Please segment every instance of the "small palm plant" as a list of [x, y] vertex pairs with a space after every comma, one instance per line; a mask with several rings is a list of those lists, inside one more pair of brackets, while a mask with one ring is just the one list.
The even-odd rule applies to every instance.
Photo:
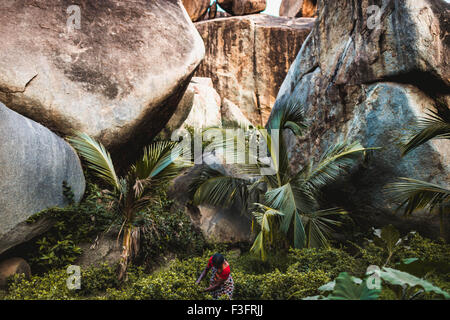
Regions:
[[136, 255], [139, 247], [139, 228], [134, 227], [133, 223], [138, 213], [150, 205], [156, 195], [155, 191], [177, 175], [187, 164], [180, 159], [180, 146], [174, 142], [163, 141], [155, 142], [144, 149], [144, 155], [131, 166], [123, 177], [118, 177], [110, 155], [103, 145], [84, 133], [78, 132], [68, 140], [85, 162], [88, 168], [110, 188], [108, 195], [122, 220], [122, 225], [118, 237], [123, 233], [123, 240], [122, 253], [118, 273], [119, 281], [125, 278], [129, 260], [132, 256]]
[[[306, 126], [301, 106], [294, 102], [289, 102], [283, 106], [274, 110], [266, 129], [259, 127], [255, 129], [256, 133], [268, 148], [268, 153], [276, 170], [273, 174], [261, 175], [261, 170], [264, 166], [260, 158], [248, 162], [256, 164], [235, 165], [233, 175], [209, 168], [204, 169], [202, 176], [192, 183], [194, 205], [204, 203], [216, 206], [227, 206], [238, 201], [249, 214], [253, 214], [254, 220], [259, 226], [260, 231], [253, 244], [251, 251], [265, 259], [265, 249], [276, 239], [280, 239], [280, 235], [296, 248], [324, 246], [328, 244], [327, 240], [333, 225], [339, 225], [338, 221], [334, 220], [332, 216], [347, 214], [344, 210], [337, 208], [320, 209], [321, 188], [334, 182], [351, 168], [361, 157], [367, 149], [363, 148], [359, 142], [350, 143], [346, 142], [338, 143], [327, 150], [318, 162], [311, 161], [295, 174], [291, 174], [287, 150], [284, 140], [283, 134], [288, 130], [296, 135], [300, 135]], [[235, 141], [224, 141], [224, 152], [235, 152], [235, 148], [228, 146]], [[238, 156], [228, 154], [226, 158], [233, 158]], [[272, 144], [274, 137], [279, 143]], [[257, 199], [256, 203], [250, 203], [252, 199]], [[244, 177], [254, 177], [253, 181]], [[213, 146], [220, 149], [220, 145]]]
[[[401, 177], [399, 182], [392, 183], [387, 185], [387, 189], [394, 200], [401, 203], [400, 208], [404, 207], [404, 215], [410, 215], [415, 211], [421, 209], [427, 209], [431, 212], [437, 209], [440, 217], [440, 231], [442, 238], [444, 234], [444, 215], [450, 213], [450, 188], [419, 180], [409, 178]], [[419, 120], [412, 136], [407, 142], [402, 145], [402, 155], [404, 156], [430, 140], [435, 139], [441, 139], [450, 140], [450, 110], [443, 102], [439, 102], [437, 110], [428, 110], [427, 118]]]

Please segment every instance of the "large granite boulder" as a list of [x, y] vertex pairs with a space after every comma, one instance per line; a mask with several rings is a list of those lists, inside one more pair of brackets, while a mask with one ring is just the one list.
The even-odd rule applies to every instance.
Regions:
[[[42, 124], [60, 134], [71, 134], [73, 129], [80, 130], [100, 140], [111, 152], [116, 162], [129, 163], [142, 149], [165, 125], [175, 111], [195, 69], [204, 56], [204, 45], [180, 0], [130, 1], [109, 0], [105, 1], [87, 0], [73, 7], [71, 2], [55, 0], [38, 0], [31, 2], [23, 0], [5, 0], [0, 2], [0, 33], [2, 37], [2, 47], [0, 51], [0, 100], [19, 113]], [[125, 145], [128, 152], [122, 152]]]
[[316, 16], [317, 8], [317, 0], [282, 0], [279, 11], [279, 16], [296, 17], [312, 17]]
[[214, 87], [222, 98], [226, 98], [241, 108], [244, 115], [256, 125], [263, 125], [268, 118], [279, 88], [290, 66], [302, 44], [312, 28], [314, 19], [306, 18], [297, 18], [275, 17], [261, 14], [247, 16], [216, 19], [198, 22], [195, 24], [205, 44], [206, 50], [206, 55], [204, 60], [200, 65], [196, 75], [202, 77], [210, 77], [213, 81]]
[[[380, 6], [378, 23], [374, 24], [373, 13], [369, 7], [374, 1], [319, 1], [318, 20], [311, 34], [305, 42], [280, 89], [274, 109], [279, 108], [288, 99], [298, 100], [304, 108], [306, 116], [310, 123], [307, 131], [303, 137], [289, 142], [292, 168], [297, 171], [310, 156], [317, 158], [331, 145], [342, 139], [359, 140], [367, 147], [382, 147], [374, 152], [366, 168], [360, 168], [350, 177], [351, 183], [331, 189], [325, 198], [330, 202], [348, 208], [373, 224], [392, 219], [392, 212], [397, 206], [385, 192], [384, 186], [402, 176], [434, 182], [448, 187], [450, 183], [450, 142], [443, 140], [429, 142], [402, 159], [398, 144], [418, 119], [425, 116], [426, 110], [435, 108], [437, 99], [450, 101], [448, 56], [450, 51], [447, 31], [450, 5], [440, 0], [376, 1]], [[424, 229], [427, 224], [416, 225]], [[402, 221], [397, 226], [402, 227]]]
[[0, 146], [0, 253], [16, 245], [26, 241], [45, 231], [48, 225], [39, 223], [29, 225], [26, 221], [30, 216], [47, 208], [67, 205], [67, 200], [63, 193], [63, 183], [66, 182], [73, 192], [75, 201], [79, 201], [84, 193], [85, 181], [80, 161], [77, 155], [70, 145], [43, 126], [14, 112], [0, 103], [0, 135], [2, 139]]
[[194, 22], [199, 20], [205, 15], [208, 10], [210, 6], [210, 0], [182, 0], [182, 2], [192, 21], [194, 21]]
[[218, 126], [219, 128], [222, 124], [221, 111], [221, 98], [217, 93], [213, 86], [211, 78], [193, 77], [177, 108], [177, 112], [173, 115], [162, 132], [162, 134], [165, 138], [170, 139], [171, 133], [178, 129], [189, 127], [194, 128], [205, 128], [213, 126]]

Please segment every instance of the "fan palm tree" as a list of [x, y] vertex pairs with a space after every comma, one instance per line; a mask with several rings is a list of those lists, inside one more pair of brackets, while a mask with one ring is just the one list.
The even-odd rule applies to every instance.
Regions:
[[[194, 205], [205, 203], [215, 206], [228, 206], [238, 200], [245, 207], [244, 211], [251, 212], [260, 227], [260, 231], [256, 238], [251, 250], [263, 259], [265, 258], [265, 248], [272, 243], [275, 234], [280, 232], [290, 244], [297, 248], [327, 245], [330, 226], [340, 224], [330, 216], [345, 214], [344, 210], [337, 208], [330, 208], [326, 210], [321, 210], [319, 202], [320, 190], [325, 186], [335, 181], [352, 167], [367, 149], [363, 148], [359, 142], [350, 143], [346, 142], [339, 143], [329, 148], [317, 162], [311, 161], [296, 174], [292, 175], [289, 166], [288, 155], [283, 136], [283, 132], [289, 131], [298, 136], [306, 126], [301, 107], [296, 103], [290, 102], [279, 108], [275, 109], [267, 126], [267, 130], [258, 126], [252, 134], [263, 140], [275, 170], [273, 174], [261, 175], [261, 169], [265, 166], [258, 157], [253, 161], [254, 165], [235, 165], [233, 176], [207, 167], [202, 174], [192, 185]], [[222, 147], [216, 144], [214, 148], [225, 150], [224, 152], [235, 152], [231, 145], [235, 141], [225, 141]], [[244, 176], [255, 177], [256, 181], [252, 181]], [[249, 203], [253, 198], [260, 199], [254, 203]], [[274, 139], [279, 143], [272, 143]]]
[[[444, 214], [450, 213], [450, 190], [446, 187], [419, 180], [401, 177], [399, 182], [392, 183], [387, 185], [387, 189], [394, 200], [401, 203], [399, 209], [404, 207], [404, 215], [410, 215], [415, 211], [421, 209], [427, 209], [431, 212], [436, 209], [438, 210], [440, 219], [441, 237], [444, 233]], [[401, 146], [403, 157], [425, 143], [433, 139], [450, 139], [450, 110], [443, 101], [438, 101], [437, 110], [428, 110], [426, 118], [419, 120], [413, 134], [408, 141]]]
[[155, 191], [177, 175], [186, 163], [180, 160], [180, 146], [174, 142], [163, 141], [155, 142], [144, 149], [144, 155], [131, 166], [125, 176], [121, 177], [117, 175], [110, 155], [103, 145], [84, 133], [78, 132], [68, 140], [85, 162], [88, 168], [110, 188], [108, 195], [122, 220], [122, 225], [118, 237], [123, 233], [123, 243], [118, 275], [120, 281], [125, 277], [129, 259], [137, 253], [139, 246], [139, 229], [133, 225], [137, 213], [148, 207], [155, 197]]

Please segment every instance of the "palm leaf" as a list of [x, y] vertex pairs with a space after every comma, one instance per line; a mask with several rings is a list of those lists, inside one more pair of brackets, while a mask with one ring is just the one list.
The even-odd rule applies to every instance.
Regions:
[[[218, 171], [210, 168], [198, 179], [191, 184], [191, 190], [195, 190], [193, 201], [195, 205], [206, 203], [215, 206], [221, 206], [228, 207], [234, 203], [239, 198], [243, 203], [247, 201], [247, 186], [248, 182], [246, 180], [225, 175]], [[205, 177], [205, 173], [207, 173], [208, 177]]]
[[443, 107], [440, 111], [428, 110], [428, 118], [423, 119], [419, 120], [416, 129], [417, 133], [413, 135], [409, 141], [401, 147], [402, 151], [402, 156], [407, 154], [418, 147], [432, 139], [450, 139], [450, 109], [447, 107]]
[[97, 176], [117, 190], [120, 189], [119, 180], [116, 174], [113, 163], [109, 154], [103, 145], [84, 133], [77, 132], [72, 136], [67, 139], [83, 159], [86, 161], [88, 168], [94, 171], [95, 175]]
[[267, 206], [279, 211], [283, 213], [284, 216], [281, 223], [280, 227], [281, 231], [287, 235], [292, 226], [294, 235], [294, 247], [299, 248], [303, 247], [305, 238], [305, 231], [300, 217], [297, 210], [295, 199], [292, 189], [289, 183], [278, 188], [267, 191], [264, 196], [264, 202]]
[[408, 215], [417, 209], [422, 209], [428, 207], [432, 210], [433, 208], [442, 204], [450, 199], [450, 190], [438, 185], [418, 180], [407, 178], [400, 178], [402, 182], [391, 183], [386, 186], [388, 192], [392, 195], [392, 199], [395, 201], [401, 202], [400, 208], [405, 206], [404, 214]]
[[292, 98], [287, 100], [283, 105], [279, 105], [274, 108], [270, 117], [266, 125], [269, 132], [273, 129], [291, 129], [295, 135], [301, 134], [302, 130], [306, 128], [307, 126], [304, 115], [304, 111], [298, 100]]
[[368, 149], [361, 146], [362, 145], [358, 142], [349, 143], [345, 141], [331, 146], [323, 155], [317, 164], [312, 168], [307, 176], [297, 176], [293, 179], [298, 179], [305, 180], [311, 191], [315, 193], [318, 192], [321, 188], [334, 182], [343, 175], [347, 173], [350, 169], [361, 157]]
[[262, 204], [256, 203], [256, 205], [264, 212], [257, 211], [253, 212], [256, 221], [261, 229], [252, 246], [250, 250], [253, 253], [261, 257], [262, 260], [264, 261], [266, 257], [265, 254], [265, 247], [273, 241], [273, 233], [276, 232], [273, 225], [275, 224], [274, 218], [283, 216], [283, 213], [273, 208], [271, 208]]
[[340, 208], [331, 208], [324, 210], [319, 210], [309, 214], [307, 213], [301, 215], [303, 223], [304, 224], [307, 236], [307, 243], [308, 247], [315, 247], [328, 246], [328, 240], [332, 231], [332, 227], [341, 225], [340, 222], [333, 219], [327, 217], [331, 216], [348, 214], [349, 213]]

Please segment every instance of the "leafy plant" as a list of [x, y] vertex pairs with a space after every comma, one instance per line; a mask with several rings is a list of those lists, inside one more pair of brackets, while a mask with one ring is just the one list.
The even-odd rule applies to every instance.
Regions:
[[[435, 208], [440, 216], [441, 236], [444, 237], [444, 216], [450, 212], [450, 190], [446, 187], [423, 181], [409, 178], [401, 177], [399, 182], [391, 183], [386, 186], [394, 201], [398, 201], [400, 204], [398, 209], [404, 208], [404, 215], [410, 215], [415, 211], [421, 209], [426, 209], [432, 212]], [[406, 143], [402, 145], [402, 155], [404, 156], [430, 140], [435, 139], [450, 139], [450, 110], [444, 101], [438, 101], [437, 111], [429, 110], [427, 118], [419, 120], [414, 131], [416, 132]]]
[[375, 237], [374, 240], [377, 245], [387, 250], [388, 256], [386, 262], [384, 263], [385, 267], [390, 261], [392, 257], [395, 252], [399, 247], [402, 241], [400, 234], [396, 228], [391, 225], [387, 225], [389, 226], [384, 227], [380, 230], [381, 229], [375, 229], [374, 232]]
[[[378, 299], [381, 289], [368, 289], [367, 282], [357, 278], [352, 277], [347, 273], [343, 271], [336, 279], [334, 284], [332, 293], [327, 297], [330, 300], [374, 300]], [[318, 289], [321, 290], [327, 289], [333, 287], [330, 285], [326, 285]]]
[[103, 145], [84, 133], [76, 133], [69, 141], [85, 161], [90, 170], [111, 188], [107, 194], [116, 211], [122, 217], [122, 226], [119, 235], [123, 230], [123, 249], [119, 271], [119, 279], [124, 279], [129, 259], [137, 254], [139, 246], [140, 230], [134, 226], [136, 215], [154, 201], [154, 190], [176, 176], [186, 163], [179, 161], [181, 150], [177, 143], [161, 141], [156, 142], [145, 148], [142, 158], [132, 165], [124, 177], [119, 177], [116, 172], [111, 157]]
[[[270, 246], [280, 232], [294, 248], [328, 246], [328, 238], [332, 227], [341, 224], [332, 217], [345, 214], [344, 210], [337, 208], [322, 209], [319, 202], [322, 187], [334, 182], [350, 170], [367, 149], [363, 148], [359, 143], [340, 142], [328, 149], [317, 162], [311, 161], [296, 174], [290, 173], [288, 155], [283, 134], [287, 130], [298, 136], [306, 126], [301, 107], [296, 103], [290, 102], [274, 111], [267, 125], [267, 131], [259, 127], [249, 133], [249, 140], [255, 139], [268, 147], [267, 157], [271, 160], [271, 165], [275, 170], [271, 174], [260, 175], [266, 167], [265, 158], [249, 152], [249, 165], [235, 165], [233, 175], [208, 168], [204, 170], [204, 175], [192, 184], [194, 191], [194, 204], [207, 203], [214, 206], [227, 206], [238, 201], [248, 213], [252, 212], [260, 230], [250, 250], [265, 260], [265, 248]], [[213, 147], [224, 151], [227, 158], [237, 158], [234, 139], [225, 142], [221, 141]]]
[[[41, 273], [52, 269], [66, 266], [74, 262], [82, 252], [79, 243], [92, 240], [97, 234], [104, 231], [115, 223], [115, 219], [109, 211], [106, 199], [98, 186], [92, 183], [88, 180], [85, 195], [81, 202], [77, 204], [73, 202], [66, 207], [62, 208], [51, 208], [40, 212], [30, 217], [26, 222], [30, 224], [34, 223], [41, 219], [45, 219], [52, 225], [48, 231], [25, 244], [17, 248], [30, 264], [33, 272]], [[71, 193], [73, 195], [69, 186], [63, 185], [64, 194], [70, 198]]]
[[[443, 296], [443, 297], [450, 300], [450, 294], [435, 286], [429, 282], [425, 280], [405, 272], [390, 268], [384, 267], [380, 270], [373, 270], [373, 275], [377, 276], [387, 283], [394, 286], [398, 286], [398, 290], [396, 290], [398, 298], [403, 300], [407, 299], [411, 300], [416, 298], [420, 294], [423, 292], [433, 292]], [[421, 288], [418, 292], [412, 293], [410, 292], [417, 287]]]

